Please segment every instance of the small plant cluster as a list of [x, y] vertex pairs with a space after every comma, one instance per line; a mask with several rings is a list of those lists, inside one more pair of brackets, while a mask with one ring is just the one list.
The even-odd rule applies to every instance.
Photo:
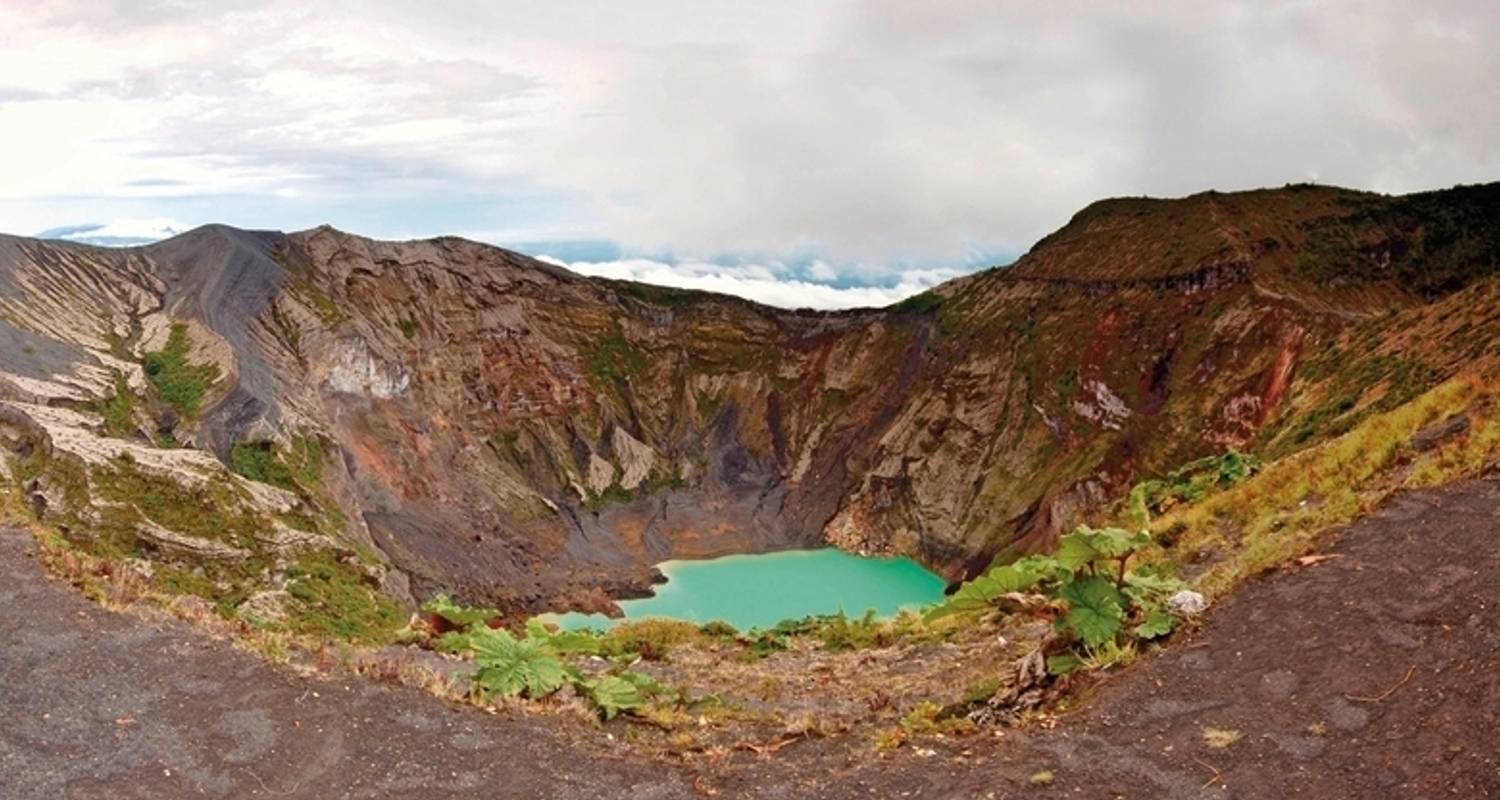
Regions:
[[1010, 564], [997, 566], [964, 585], [944, 603], [926, 614], [929, 621], [952, 615], [1003, 610], [1026, 610], [1052, 617], [1055, 631], [1069, 638], [1068, 651], [1047, 659], [1049, 672], [1063, 675], [1081, 666], [1103, 665], [1128, 654], [1136, 641], [1157, 639], [1171, 633], [1177, 621], [1165, 608], [1168, 597], [1185, 588], [1185, 584], [1152, 566], [1129, 568], [1129, 562], [1138, 551], [1152, 543], [1146, 531], [1132, 532], [1117, 528], [1094, 529], [1082, 526], [1061, 538], [1056, 554], [1028, 556]]
[[1127, 506], [1134, 520], [1143, 527], [1153, 515], [1158, 515], [1179, 504], [1197, 502], [1213, 490], [1229, 488], [1241, 482], [1261, 469], [1262, 464], [1255, 456], [1230, 450], [1219, 456], [1210, 456], [1190, 462], [1168, 474], [1164, 479], [1143, 481], [1134, 486], [1127, 499]]
[[620, 714], [641, 711], [649, 698], [667, 692], [666, 688], [647, 675], [619, 668], [596, 676], [586, 675], [566, 659], [572, 655], [603, 655], [606, 651], [601, 638], [589, 632], [554, 631], [536, 619], [528, 621], [521, 636], [503, 628], [491, 628], [488, 623], [501, 615], [497, 609], [469, 608], [457, 605], [443, 595], [423, 605], [423, 610], [435, 615], [454, 628], [439, 636], [435, 646], [444, 652], [470, 652], [478, 668], [473, 677], [475, 691], [482, 697], [523, 697], [534, 700], [552, 695], [567, 686], [590, 701], [606, 721]]

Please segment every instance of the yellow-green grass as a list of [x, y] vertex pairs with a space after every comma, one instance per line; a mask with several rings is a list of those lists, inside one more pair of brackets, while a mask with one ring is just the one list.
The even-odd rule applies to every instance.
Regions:
[[[1476, 473], [1500, 447], [1500, 416], [1494, 412], [1493, 400], [1500, 392], [1477, 372], [1450, 379], [1398, 408], [1368, 418], [1342, 436], [1267, 465], [1261, 472], [1242, 483], [1191, 505], [1177, 507], [1152, 522], [1151, 529], [1158, 535], [1177, 531], [1172, 556], [1177, 559], [1214, 550], [1224, 555], [1196, 580], [1198, 588], [1210, 597], [1222, 595], [1243, 579], [1277, 567], [1314, 549], [1319, 533], [1361, 517], [1397, 488], [1435, 485]], [[1471, 415], [1471, 430], [1424, 453], [1415, 452], [1409, 442], [1420, 429], [1465, 410]]]

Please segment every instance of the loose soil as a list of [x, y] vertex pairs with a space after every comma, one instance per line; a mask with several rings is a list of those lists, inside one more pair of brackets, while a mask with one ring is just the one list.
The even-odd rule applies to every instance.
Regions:
[[[184, 624], [109, 613], [46, 575], [30, 557], [30, 535], [12, 529], [0, 533], [0, 666], [0, 798], [344, 797], [653, 798], [721, 797], [812, 798], [893, 797], [1243, 798], [1500, 797], [1500, 623], [1500, 483], [1471, 480], [1439, 489], [1402, 494], [1325, 544], [1327, 559], [1258, 579], [1212, 609], [1200, 629], [1126, 669], [1108, 674], [1051, 725], [947, 739], [923, 737], [881, 756], [862, 738], [798, 739], [771, 751], [735, 750], [717, 759], [645, 760], [598, 732], [582, 736], [551, 718], [451, 707], [417, 691], [360, 680], [306, 679], [203, 636]], [[1239, 736], [1225, 747], [1212, 747], [1204, 737], [1210, 729]]]

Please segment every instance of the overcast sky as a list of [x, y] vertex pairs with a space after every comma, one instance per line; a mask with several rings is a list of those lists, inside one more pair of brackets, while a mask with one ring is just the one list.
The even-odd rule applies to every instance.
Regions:
[[295, 230], [324, 223], [371, 236], [402, 238], [450, 233], [511, 245], [592, 271], [733, 291], [784, 304], [849, 305], [896, 299], [951, 275], [1010, 259], [1094, 198], [1126, 194], [1170, 195], [1308, 180], [1397, 192], [1500, 179], [1500, 2], [906, 2], [303, 2], [0, 2], [0, 231], [29, 234], [64, 225], [112, 223], [116, 232], [215, 222]]

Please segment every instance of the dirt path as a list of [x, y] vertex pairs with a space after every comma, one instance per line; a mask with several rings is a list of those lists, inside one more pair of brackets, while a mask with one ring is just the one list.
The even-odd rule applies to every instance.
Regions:
[[[1229, 798], [1500, 797], [1500, 484], [1475, 481], [1398, 497], [1327, 548], [1333, 559], [1259, 580], [1218, 606], [1194, 638], [1107, 681], [1054, 729], [926, 743], [877, 760], [863, 741], [802, 741], [765, 758], [741, 753], [711, 767], [634, 761], [602, 740], [597, 748], [568, 743], [549, 731], [547, 720], [494, 716], [446, 706], [422, 694], [361, 681], [342, 683], [299, 678], [170, 622], [154, 627], [101, 610], [40, 571], [23, 532], [0, 532], [0, 686], [0, 798], [344, 797], [663, 798], [756, 796], [773, 798], [908, 797]], [[1206, 727], [1239, 733], [1239, 741], [1219, 750], [1203, 741]], [[1040, 770], [1052, 772], [1050, 786], [1030, 785]]]

